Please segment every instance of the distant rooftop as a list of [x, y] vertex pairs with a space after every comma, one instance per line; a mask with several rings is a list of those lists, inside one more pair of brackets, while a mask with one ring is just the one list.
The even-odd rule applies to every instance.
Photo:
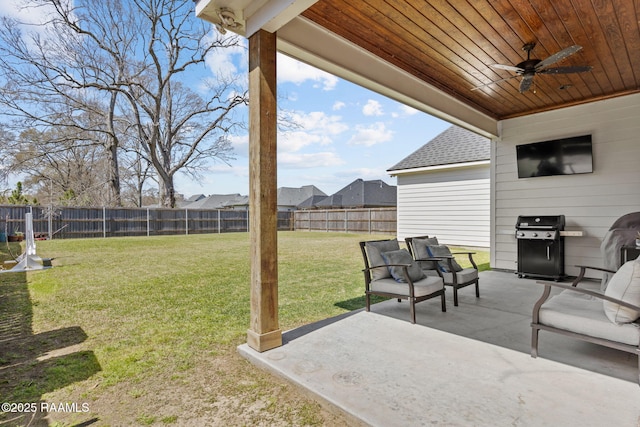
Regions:
[[386, 171], [394, 171], [427, 167], [444, 165], [465, 163], [479, 161], [485, 161], [490, 159], [490, 140], [475, 133], [457, 126], [452, 126], [443, 132], [389, 169]]

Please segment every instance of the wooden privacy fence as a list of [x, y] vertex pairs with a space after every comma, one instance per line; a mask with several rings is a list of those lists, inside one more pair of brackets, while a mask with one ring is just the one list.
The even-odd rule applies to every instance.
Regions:
[[294, 230], [324, 231], [333, 232], [373, 233], [386, 234], [395, 234], [397, 229], [397, 208], [362, 208], [358, 209], [340, 209], [295, 211], [294, 216]]
[[[247, 232], [249, 225], [248, 211], [189, 209], [138, 208], [80, 208], [66, 207], [52, 208], [36, 206], [0, 205], [0, 233], [12, 234], [16, 231], [25, 232], [24, 217], [27, 212], [33, 212], [33, 224], [35, 237], [72, 238], [159, 235], [192, 234], [238, 232]], [[278, 230], [293, 230], [292, 212], [278, 212]]]
[[[12, 234], [16, 231], [25, 232], [24, 220], [26, 212], [32, 212], [35, 237], [74, 238], [192, 234], [240, 232], [247, 232], [249, 228], [249, 211], [190, 209], [141, 208], [85, 208], [65, 207], [53, 208], [37, 206], [0, 205], [0, 234]], [[397, 208], [363, 208], [357, 209], [311, 210], [289, 212], [278, 212], [278, 230], [318, 231], [381, 234], [396, 234]]]

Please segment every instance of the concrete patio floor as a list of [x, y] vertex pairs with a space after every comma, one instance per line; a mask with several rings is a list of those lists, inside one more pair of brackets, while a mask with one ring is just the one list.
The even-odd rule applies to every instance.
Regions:
[[452, 426], [640, 426], [640, 393], [637, 356], [544, 331], [540, 332], [539, 358], [530, 357], [531, 311], [543, 288], [530, 279], [520, 279], [508, 272], [489, 271], [480, 273], [480, 298], [476, 299], [472, 286], [459, 291], [460, 305], [454, 308], [451, 289], [447, 288], [447, 313], [441, 313], [439, 299], [416, 304], [417, 325], [410, 324], [408, 303], [391, 300], [373, 305], [370, 313], [360, 310], [283, 333], [284, 346], [262, 353], [252, 350], [246, 344], [239, 347], [240, 353], [253, 363], [286, 378], [302, 387], [317, 398], [344, 411], [356, 422], [374, 426], [414, 426], [434, 424]]

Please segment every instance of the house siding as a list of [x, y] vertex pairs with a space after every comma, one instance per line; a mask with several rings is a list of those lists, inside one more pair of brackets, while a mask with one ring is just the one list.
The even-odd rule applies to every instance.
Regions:
[[[583, 231], [583, 237], [565, 237], [565, 272], [569, 275], [578, 275], [576, 264], [603, 266], [600, 248], [602, 239], [615, 220], [627, 213], [640, 211], [640, 165], [640, 94], [631, 95], [501, 122], [501, 139], [496, 141], [492, 148], [492, 173], [493, 183], [491, 265], [495, 268], [516, 270], [517, 246], [515, 235], [515, 224], [519, 215], [566, 215], [566, 229]], [[585, 134], [592, 134], [594, 173], [588, 174], [518, 179], [516, 164], [516, 145]]]
[[426, 235], [438, 237], [440, 243], [476, 247], [490, 247], [490, 171], [489, 164], [471, 167], [459, 167], [448, 169], [415, 173], [403, 173], [397, 175], [398, 193], [398, 238]]

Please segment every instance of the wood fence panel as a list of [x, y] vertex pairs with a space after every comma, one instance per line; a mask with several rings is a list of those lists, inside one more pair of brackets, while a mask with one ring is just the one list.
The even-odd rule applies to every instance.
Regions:
[[339, 232], [356, 233], [387, 234], [396, 235], [397, 208], [361, 208], [359, 209], [308, 210], [300, 210], [294, 212], [293, 224], [296, 231], [316, 231]]

